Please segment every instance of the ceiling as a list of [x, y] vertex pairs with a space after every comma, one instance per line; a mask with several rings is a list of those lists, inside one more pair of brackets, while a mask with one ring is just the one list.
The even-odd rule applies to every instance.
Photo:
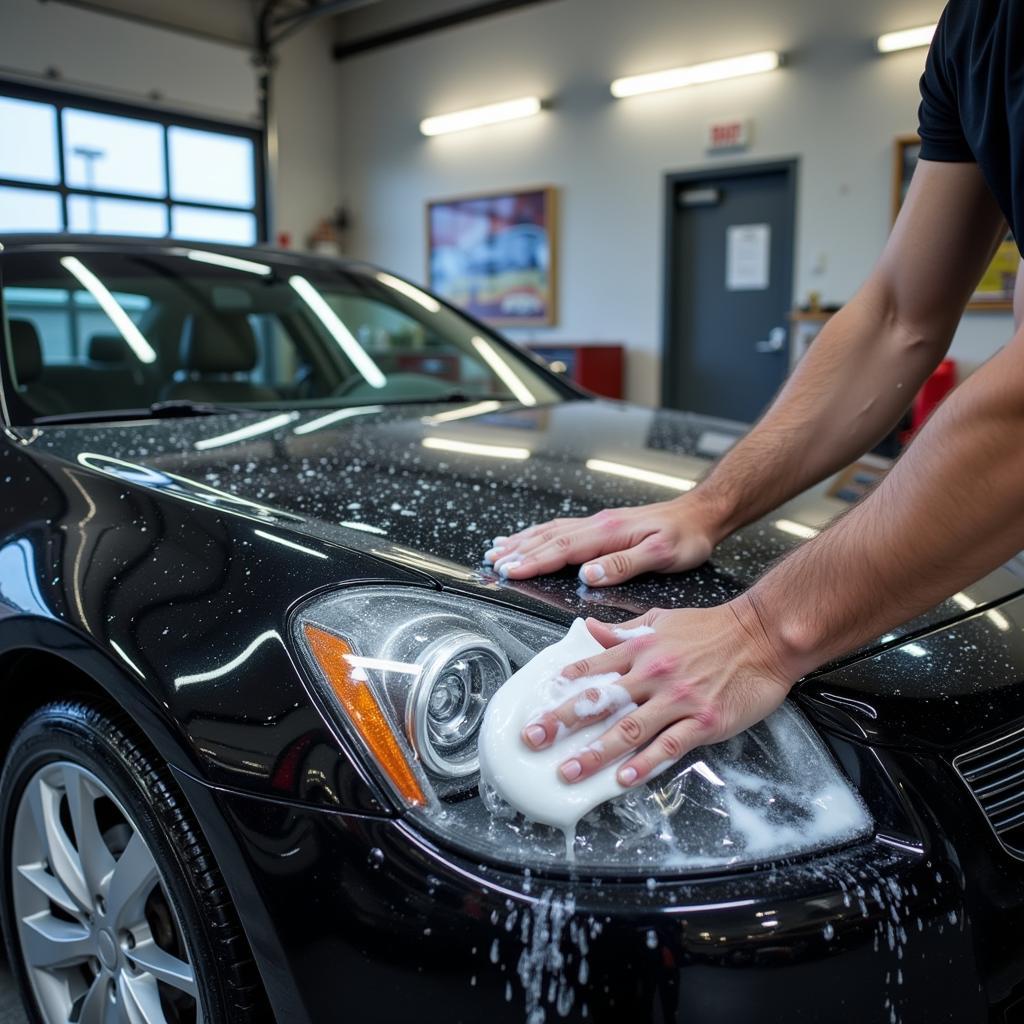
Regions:
[[367, 41], [379, 42], [440, 19], [442, 26], [452, 18], [489, 15], [503, 8], [537, 0], [383, 0], [204, 0], [50, 0], [56, 2], [174, 29], [220, 42], [256, 49], [259, 18], [269, 8], [273, 36], [298, 25], [304, 15], [317, 15], [332, 20], [333, 39], [340, 45], [362, 45]]

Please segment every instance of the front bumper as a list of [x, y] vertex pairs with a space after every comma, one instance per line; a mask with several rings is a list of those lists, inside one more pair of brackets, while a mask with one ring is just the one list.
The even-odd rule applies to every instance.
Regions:
[[990, 1020], [990, 1008], [966, 897], [967, 879], [951, 846], [929, 842], [926, 853], [878, 839], [802, 863], [696, 881], [553, 879], [495, 870], [441, 850], [396, 819], [349, 815], [220, 791], [178, 775], [211, 840], [254, 948], [279, 1023], [330, 1024], [342, 1019], [367, 1024], [539, 1024], [543, 1021], [717, 1024], [835, 1020], [865, 1022]]

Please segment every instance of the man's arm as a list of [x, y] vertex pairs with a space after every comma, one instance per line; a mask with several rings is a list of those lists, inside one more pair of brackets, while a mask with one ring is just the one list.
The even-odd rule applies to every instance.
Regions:
[[823, 330], [762, 420], [725, 456], [695, 490], [673, 501], [632, 509], [610, 510], [582, 520], [555, 520], [500, 540], [487, 557], [509, 578], [522, 579], [558, 570], [567, 564], [583, 564], [583, 580], [597, 587], [615, 584], [644, 571], [682, 571], [704, 561], [717, 541], [835, 472], [873, 446], [894, 427], [924, 380], [944, 356], [964, 306], [1005, 231], [1005, 222], [976, 165], [920, 162], [904, 205], [885, 250], [869, 280]]
[[759, 581], [746, 595], [774, 646], [801, 674], [909, 619], [984, 575], [1024, 548], [1024, 458], [1016, 448], [1024, 432], [1024, 328], [1011, 342], [976, 372], [945, 401], [885, 479], [867, 498], [812, 542], [805, 544]]
[[[637, 708], [561, 769], [566, 781], [576, 781], [648, 743], [619, 769], [619, 780], [631, 786], [695, 747], [724, 740], [765, 717], [780, 704], [794, 681], [814, 668], [909, 619], [1000, 565], [1024, 546], [1024, 458], [1016, 448], [1024, 432], [1024, 329], [945, 401], [880, 485], [840, 520], [788, 556], [744, 594], [725, 605], [705, 610], [652, 611], [625, 626], [649, 625], [654, 632], [624, 640], [614, 628], [591, 620], [591, 630], [608, 650], [562, 671], [570, 679], [616, 671]], [[594, 719], [576, 715], [581, 703], [576, 699], [541, 717], [524, 731], [524, 741], [537, 748], [549, 745], [560, 734], [559, 722], [571, 729]]]

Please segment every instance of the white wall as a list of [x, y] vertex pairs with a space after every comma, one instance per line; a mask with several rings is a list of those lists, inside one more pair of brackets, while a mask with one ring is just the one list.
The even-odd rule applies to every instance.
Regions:
[[52, 87], [92, 93], [127, 102], [140, 102], [219, 119], [254, 123], [258, 115], [255, 72], [245, 49], [61, 4], [26, 0], [0, 0], [0, 76], [36, 80], [50, 69], [58, 70], [61, 78], [49, 83]]
[[[654, 405], [659, 395], [662, 287], [664, 174], [738, 159], [708, 158], [704, 148], [706, 124], [719, 117], [746, 115], [756, 120], [754, 144], [741, 160], [800, 157], [795, 302], [818, 290], [826, 301], [847, 301], [867, 273], [886, 239], [890, 217], [893, 136], [914, 130], [924, 50], [879, 58], [871, 43], [880, 32], [935, 20], [942, 0], [860, 0], [852, 5], [805, 0], [686, 0], [560, 0], [352, 58], [339, 65], [336, 103], [324, 104], [341, 139], [341, 173], [356, 221], [351, 250], [422, 282], [425, 276], [424, 202], [431, 198], [502, 187], [551, 183], [561, 187], [559, 327], [514, 333], [520, 338], [622, 341], [630, 347], [628, 393], [633, 400]], [[612, 100], [607, 83], [617, 76], [763, 49], [777, 49], [789, 55], [789, 65], [773, 74], [624, 101]], [[554, 108], [529, 121], [427, 140], [416, 131], [420, 117], [532, 93], [553, 99]], [[967, 314], [952, 353], [970, 367], [985, 358], [1012, 333], [1009, 315]]]
[[274, 222], [276, 235], [289, 234], [293, 248], [304, 249], [309, 236], [321, 219], [332, 215], [347, 195], [341, 172], [347, 138], [338, 123], [336, 108], [337, 68], [333, 61], [329, 25], [319, 22], [308, 26], [286, 41], [280, 49], [274, 74], [274, 104], [277, 145]]

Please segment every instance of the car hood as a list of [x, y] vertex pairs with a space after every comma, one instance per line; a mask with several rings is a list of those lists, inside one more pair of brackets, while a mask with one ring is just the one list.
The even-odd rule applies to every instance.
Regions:
[[[594, 590], [581, 585], [574, 568], [535, 581], [501, 582], [481, 560], [490, 539], [554, 517], [584, 516], [605, 508], [665, 500], [691, 488], [744, 431], [742, 424], [592, 399], [529, 408], [509, 404], [368, 406], [336, 410], [323, 409], [38, 429], [24, 435], [33, 449], [168, 495], [269, 524], [304, 543], [355, 549], [428, 576], [439, 585], [477, 591], [563, 619], [583, 613], [621, 620], [654, 607], [706, 606], [723, 602], [750, 585], [771, 563], [847, 508], [857, 488], [849, 474], [826, 482], [721, 543], [707, 565], [686, 574], [644, 577], [615, 588]], [[873, 651], [1021, 591], [1023, 577], [1015, 561], [864, 649]], [[861, 477], [885, 469], [884, 461], [864, 465]]]

